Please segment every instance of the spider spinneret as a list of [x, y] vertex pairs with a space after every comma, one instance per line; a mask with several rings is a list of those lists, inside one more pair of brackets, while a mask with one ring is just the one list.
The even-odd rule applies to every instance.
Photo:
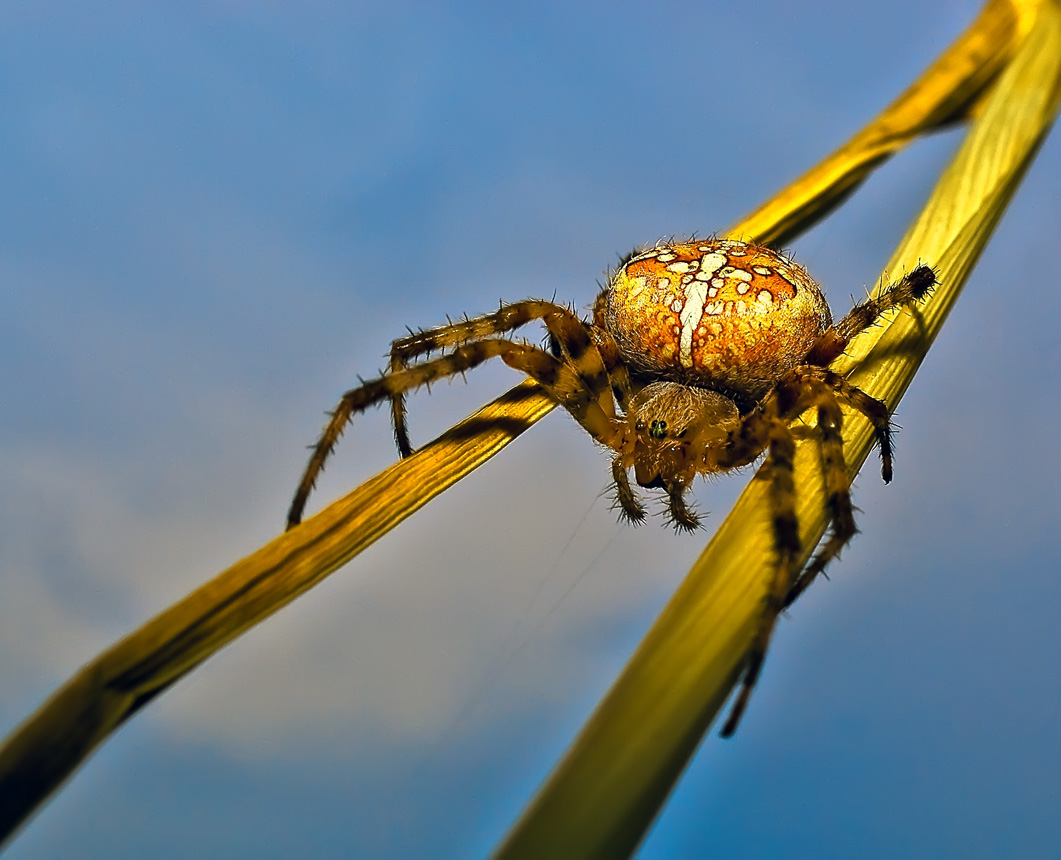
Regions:
[[[864, 415], [874, 427], [886, 483], [892, 476], [890, 412], [887, 405], [863, 392], [827, 367], [857, 334], [874, 324], [887, 310], [922, 300], [937, 282], [931, 268], [920, 265], [874, 298], [858, 304], [835, 326], [822, 290], [796, 262], [766, 247], [735, 240], [712, 239], [658, 245], [625, 258], [598, 296], [589, 322], [565, 306], [537, 298], [504, 305], [496, 312], [425, 331], [392, 342], [389, 372], [345, 393], [315, 447], [288, 514], [288, 528], [299, 522], [311, 488], [349, 419], [370, 406], [389, 399], [400, 456], [412, 454], [406, 423], [405, 394], [433, 381], [463, 373], [495, 356], [533, 379], [599, 443], [612, 450], [616, 503], [622, 517], [637, 524], [646, 519], [645, 507], [628, 479], [631, 469], [638, 486], [665, 490], [668, 518], [677, 529], [694, 530], [700, 521], [684, 499], [695, 475], [722, 472], [752, 464], [765, 454], [763, 470], [770, 483], [771, 511], [777, 560], [775, 576], [759, 630], [748, 656], [741, 689], [722, 734], [733, 733], [759, 673], [778, 613], [805, 589], [856, 533], [841, 436], [844, 406]], [[794, 436], [789, 424], [809, 409], [816, 409], [831, 532], [809, 566], [796, 570], [800, 549], [793, 477]], [[547, 350], [506, 335], [535, 319], [545, 323], [551, 348]]]

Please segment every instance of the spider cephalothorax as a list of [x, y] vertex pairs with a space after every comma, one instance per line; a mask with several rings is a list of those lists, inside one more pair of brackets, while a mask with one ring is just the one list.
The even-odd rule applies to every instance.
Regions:
[[[596, 441], [614, 452], [612, 467], [617, 505], [625, 519], [641, 523], [647, 514], [628, 477], [632, 469], [637, 485], [665, 490], [668, 516], [677, 529], [694, 529], [700, 521], [684, 500], [693, 477], [751, 465], [765, 453], [777, 554], [777, 574], [761, 627], [750, 653], [742, 689], [723, 734], [733, 731], [756, 679], [778, 612], [800, 594], [856, 533], [842, 448], [843, 405], [862, 414], [873, 424], [881, 454], [884, 481], [891, 479], [891, 440], [889, 408], [827, 368], [853, 338], [893, 307], [921, 300], [937, 281], [931, 269], [921, 265], [873, 299], [859, 304], [835, 326], [821, 289], [798, 264], [769, 248], [735, 240], [711, 239], [664, 244], [633, 254], [614, 272], [595, 301], [592, 321], [583, 320], [566, 306], [536, 298], [502, 306], [497, 312], [413, 334], [392, 343], [390, 372], [345, 393], [312, 454], [288, 515], [289, 528], [299, 522], [307, 497], [326, 459], [352, 415], [384, 400], [391, 401], [396, 441], [402, 457], [412, 452], [406, 425], [404, 397], [409, 390], [468, 370], [495, 356], [537, 381]], [[789, 424], [808, 410], [816, 410], [832, 533], [805, 571], [794, 569], [800, 553], [792, 472], [795, 439]], [[510, 338], [510, 332], [536, 319], [545, 323], [551, 350]]]

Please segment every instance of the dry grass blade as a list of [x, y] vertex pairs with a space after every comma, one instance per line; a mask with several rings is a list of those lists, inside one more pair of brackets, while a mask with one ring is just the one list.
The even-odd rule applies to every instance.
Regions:
[[784, 245], [844, 200], [877, 166], [918, 136], [959, 120], [977, 111], [985, 90], [1007, 62], [1033, 16], [1007, 0], [989, 0], [975, 23], [924, 72], [905, 92], [845, 144], [747, 217], [732, 232], [765, 244]]
[[[773, 540], [768, 519], [765, 483], [753, 480], [560, 765], [497, 853], [504, 858], [556, 856], [629, 856], [636, 848], [731, 689], [760, 618], [773, 563]], [[868, 331], [853, 344], [841, 367], [864, 390], [894, 406], [905, 391], [1056, 114], [1061, 73], [1061, 8], [1046, 4], [1020, 50], [985, 104], [982, 115], [889, 264], [890, 271], [910, 270], [920, 259], [937, 267], [942, 284], [922, 309], [903, 311], [888, 324]], [[800, 445], [797, 457], [797, 491], [802, 540], [807, 556], [826, 530], [817, 446], [810, 439]], [[872, 434], [868, 423], [852, 416], [843, 427], [849, 474], [857, 473], [871, 448]]]
[[[87, 664], [0, 746], [0, 844], [37, 809], [112, 731], [150, 699], [231, 640], [325, 577], [443, 490], [488, 459], [555, 406], [535, 385], [525, 383], [515, 388], [411, 458], [393, 466], [302, 525], [244, 559]], [[973, 111], [986, 87], [1009, 56], [1022, 20], [1005, 0], [992, 0], [974, 25], [889, 110], [836, 153], [734, 229], [744, 237], [772, 242], [791, 236], [827, 211], [878, 163], [917, 134]]]
[[516, 387], [428, 445], [420, 453], [385, 470], [299, 528], [286, 533], [240, 561], [94, 659], [61, 688], [0, 746], [0, 841], [11, 835], [106, 737], [148, 701], [224, 645], [316, 584], [497, 451], [554, 407], [532, 384]]

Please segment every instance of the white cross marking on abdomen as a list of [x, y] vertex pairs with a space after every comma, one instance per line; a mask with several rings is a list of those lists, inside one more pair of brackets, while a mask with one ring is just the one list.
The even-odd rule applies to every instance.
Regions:
[[716, 252], [711, 252], [702, 256], [699, 277], [685, 287], [685, 304], [680, 314], [681, 328], [679, 348], [679, 358], [683, 367], [690, 368], [694, 365], [691, 352], [693, 336], [701, 321], [708, 290], [707, 280], [727, 262], [726, 255]]

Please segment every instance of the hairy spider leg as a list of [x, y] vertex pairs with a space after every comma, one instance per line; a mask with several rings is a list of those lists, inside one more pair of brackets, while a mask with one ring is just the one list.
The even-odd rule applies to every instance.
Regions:
[[[785, 608], [791, 605], [806, 590], [858, 531], [855, 524], [850, 496], [850, 481], [847, 475], [841, 435], [843, 417], [838, 404], [821, 401], [819, 405], [818, 425], [821, 432], [821, 449], [826, 485], [826, 502], [831, 522], [831, 535], [809, 564], [800, 574], [786, 598]], [[835, 399], [846, 403], [865, 417], [873, 424], [876, 439], [881, 455], [883, 480], [887, 483], [892, 479], [892, 451], [890, 415], [884, 403], [868, 395], [834, 372], [816, 368], [798, 368], [794, 373], [805, 371], [813, 374], [830, 389]]]
[[[779, 386], [813, 375], [833, 389], [838, 397], [871, 421], [880, 453], [882, 479], [889, 484], [893, 476], [893, 452], [890, 414], [885, 404], [869, 396], [842, 377], [823, 367], [841, 354], [853, 337], [876, 322], [883, 313], [895, 307], [921, 301], [938, 282], [934, 271], [928, 266], [918, 266], [875, 298], [858, 304], [841, 320], [821, 336], [808, 355], [807, 366], [796, 368]], [[830, 537], [793, 584], [784, 604], [786, 609], [807, 589], [858, 531], [853, 516], [840, 436], [840, 424], [834, 419], [825, 420], [820, 406], [819, 423], [822, 433], [822, 454], [827, 483], [827, 501], [832, 525]]]
[[800, 550], [794, 483], [794, 465], [795, 439], [787, 424], [777, 418], [763, 418], [769, 425], [768, 455], [764, 465], [770, 478], [770, 507], [777, 559], [759, 626], [749, 649], [740, 689], [721, 732], [722, 737], [730, 737], [738, 726], [760, 674], [772, 635], [794, 576], [794, 564]]
[[608, 331], [594, 325], [591, 329], [594, 336], [594, 341], [609, 377], [614, 398], [619, 407], [625, 412], [632, 397], [632, 383], [627, 365], [614, 338]]
[[[563, 360], [538, 347], [500, 337], [487, 337], [456, 345], [446, 354], [366, 382], [344, 394], [315, 446], [288, 513], [288, 529], [299, 523], [307, 500], [326, 461], [346, 426], [354, 415], [384, 400], [391, 400], [423, 385], [470, 370], [495, 356], [500, 356], [505, 363], [534, 379], [598, 441], [611, 447], [620, 444], [623, 427], [616, 419], [611, 394], [611, 382], [603, 360], [586, 325], [570, 310], [558, 305], [552, 305], [541, 317], [562, 348]], [[456, 325], [475, 324], [478, 319]]]
[[790, 606], [840, 553], [858, 532], [850, 492], [850, 482], [847, 475], [841, 430], [843, 418], [838, 402], [824, 403], [818, 407], [818, 423], [821, 433], [820, 447], [826, 495], [826, 507], [830, 520], [830, 534], [809, 565], [801, 572], [785, 597], [783, 608]]
[[848, 314], [822, 334], [806, 356], [805, 363], [824, 367], [838, 357], [856, 335], [875, 324], [883, 314], [892, 308], [913, 303], [924, 298], [938, 282], [934, 270], [927, 266], [920, 265], [896, 282], [890, 285], [878, 296], [856, 304]]
[[795, 368], [781, 381], [777, 384], [776, 388], [799, 386], [807, 385], [808, 380], [815, 379], [829, 387], [841, 401], [860, 413], [871, 422], [881, 459], [881, 473], [884, 483], [890, 483], [893, 476], [893, 458], [892, 425], [888, 408], [883, 402], [866, 394], [841, 375], [825, 368], [807, 365]]
[[[394, 341], [391, 346], [389, 372], [396, 373], [408, 368], [414, 359], [434, 352], [454, 348], [463, 344], [505, 334], [536, 320], [544, 320], [548, 315], [558, 313], [575, 316], [569, 308], [546, 300], [530, 299], [501, 306], [498, 311], [431, 329], [418, 332]], [[404, 391], [390, 397], [394, 436], [401, 457], [409, 456], [413, 450], [408, 432]], [[555, 341], [556, 336], [550, 331], [550, 339]]]
[[550, 372], [549, 363], [559, 363], [553, 357], [528, 345], [504, 339], [485, 339], [466, 344], [433, 360], [368, 381], [344, 393], [313, 449], [308, 463], [294, 496], [287, 516], [287, 529], [300, 523], [306, 502], [327, 459], [348, 423], [354, 415], [382, 401], [442, 378], [462, 373], [477, 366], [492, 357], [509, 353], [519, 353], [528, 355], [527, 365], [537, 361], [546, 375]]
[[[731, 432], [729, 441], [714, 455], [718, 467], [729, 469], [750, 463], [767, 446], [769, 454], [762, 468], [771, 481], [770, 496], [777, 564], [760, 625], [749, 651], [740, 690], [722, 732], [727, 737], [735, 731], [757, 681], [779, 613], [798, 597], [857, 533], [843, 449], [841, 400], [873, 422], [878, 438], [890, 446], [888, 415], [885, 405], [861, 391], [838, 374], [819, 367], [799, 367], [790, 372], [757, 408], [744, 417], [740, 426]], [[820, 449], [831, 535], [805, 572], [797, 576], [794, 563], [800, 552], [792, 475], [795, 436], [789, 425], [808, 408], [817, 407], [821, 436]]]
[[[557, 400], [595, 440], [613, 449], [621, 444], [623, 425], [617, 420], [612, 390], [612, 380], [596, 338], [588, 325], [567, 308], [560, 308], [557, 312], [548, 314], [544, 319], [550, 335], [560, 348], [562, 359], [558, 362], [559, 372], [556, 380], [551, 383], [539, 380]], [[512, 366], [520, 370], [515, 364], [508, 362]]]

